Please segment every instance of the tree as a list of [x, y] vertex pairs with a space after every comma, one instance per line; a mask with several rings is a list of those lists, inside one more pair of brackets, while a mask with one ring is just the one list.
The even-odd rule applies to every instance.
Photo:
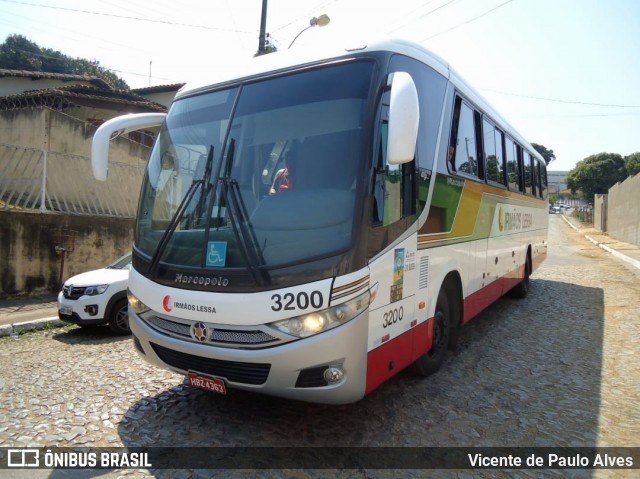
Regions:
[[640, 151], [632, 154], [625, 157], [624, 160], [628, 176], [632, 176], [640, 173]]
[[593, 203], [594, 194], [602, 194], [607, 193], [609, 189], [618, 182], [627, 178], [627, 172], [625, 166], [625, 162], [621, 155], [613, 153], [600, 153], [588, 157], [578, 162], [574, 168], [567, 174], [567, 184], [574, 195], [579, 189], [586, 200]]
[[548, 149], [542, 145], [534, 143], [531, 143], [531, 146], [544, 158], [546, 165], [547, 165], [556, 159], [554, 152], [550, 149]]
[[7, 37], [4, 43], [0, 45], [0, 68], [9, 69], [92, 76], [103, 79], [115, 89], [130, 89], [126, 82], [110, 71], [100, 66], [98, 61], [91, 61], [78, 58], [74, 59], [55, 50], [40, 47], [23, 36], [15, 34]]

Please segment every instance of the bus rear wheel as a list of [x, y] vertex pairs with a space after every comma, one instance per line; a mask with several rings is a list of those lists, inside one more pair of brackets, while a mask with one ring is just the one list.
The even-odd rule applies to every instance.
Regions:
[[413, 367], [416, 372], [423, 376], [427, 376], [437, 371], [441, 366], [444, 360], [449, 344], [452, 331], [452, 322], [451, 309], [448, 296], [445, 289], [441, 289], [438, 295], [434, 317], [434, 325], [432, 345], [430, 350], [414, 362]]
[[521, 282], [517, 285], [511, 290], [511, 294], [515, 297], [520, 299], [524, 299], [528, 294], [530, 287], [531, 262], [529, 253], [527, 255], [524, 267], [524, 276]]

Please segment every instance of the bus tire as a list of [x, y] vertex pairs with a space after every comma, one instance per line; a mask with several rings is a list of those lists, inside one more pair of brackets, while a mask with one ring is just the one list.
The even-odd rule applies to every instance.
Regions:
[[524, 276], [521, 282], [512, 289], [511, 292], [512, 296], [519, 299], [523, 299], [527, 297], [530, 287], [531, 260], [529, 254], [527, 254], [524, 267]]
[[433, 339], [431, 349], [413, 363], [413, 368], [416, 373], [423, 376], [427, 376], [435, 372], [441, 367], [447, 352], [452, 325], [451, 308], [448, 296], [446, 291], [443, 287], [439, 292], [434, 315], [434, 326]]
[[119, 335], [127, 335], [132, 334], [129, 327], [128, 308], [128, 300], [125, 298], [118, 301], [112, 308], [109, 315], [109, 327], [112, 332]]

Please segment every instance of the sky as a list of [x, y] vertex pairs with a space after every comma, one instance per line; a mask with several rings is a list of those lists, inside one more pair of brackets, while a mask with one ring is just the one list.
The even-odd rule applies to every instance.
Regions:
[[[293, 42], [292, 50], [330, 44], [353, 46], [388, 36], [416, 41], [444, 59], [471, 84], [528, 140], [553, 150], [557, 159], [548, 166], [551, 171], [569, 171], [582, 159], [601, 152], [619, 153], [624, 156], [640, 151], [640, 0], [268, 0], [266, 29], [271, 42], [284, 51], [315, 15], [328, 14], [331, 23], [324, 27], [308, 28]], [[0, 43], [12, 34], [20, 34], [44, 48], [50, 48], [72, 57], [98, 61], [135, 88], [205, 80], [213, 70], [250, 60], [257, 50], [263, 0], [54, 0], [0, 0]]]

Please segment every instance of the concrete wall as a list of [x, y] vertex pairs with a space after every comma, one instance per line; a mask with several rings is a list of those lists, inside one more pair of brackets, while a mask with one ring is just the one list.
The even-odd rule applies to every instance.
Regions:
[[[80, 214], [134, 217], [149, 148], [125, 138], [119, 138], [111, 142], [109, 176], [107, 182], [99, 182], [92, 177], [90, 158], [91, 142], [95, 127], [78, 118], [44, 108], [31, 108], [0, 112], [0, 194], [0, 209], [13, 206]], [[106, 114], [106, 110], [100, 111], [90, 108], [84, 108], [74, 113], [79, 116], [88, 115], [95, 118]], [[2, 204], [2, 200], [9, 203], [17, 198], [29, 198], [29, 204]], [[46, 174], [46, 183], [42, 180]]]
[[595, 228], [601, 231], [607, 231], [608, 195], [604, 194], [596, 194], [594, 200], [593, 212], [593, 216], [594, 228]]
[[130, 250], [133, 239], [133, 220], [103, 217], [87, 217], [8, 211], [0, 211], [0, 297], [21, 294], [35, 294], [58, 291], [62, 256], [56, 252], [55, 246], [60, 244], [62, 239], [70, 237], [72, 230], [76, 232], [72, 251], [66, 254], [64, 260], [63, 281], [69, 277], [82, 272], [103, 267], [107, 265]]
[[608, 210], [607, 229], [610, 236], [618, 240], [633, 244], [640, 245], [640, 174], [627, 178], [623, 183], [618, 183], [611, 188], [608, 193]]
[[[91, 118], [96, 119], [109, 119], [120, 113], [109, 110], [90, 108], [80, 108], [68, 113], [62, 113], [43, 107], [4, 111], [0, 111], [0, 143], [37, 149], [43, 149], [53, 153], [57, 153], [82, 156], [89, 158], [91, 149], [91, 141], [96, 128], [84, 120]], [[110, 161], [130, 164], [139, 166], [144, 165], [149, 153], [149, 148], [141, 144], [129, 141], [125, 138], [119, 138], [112, 141], [110, 149]]]

